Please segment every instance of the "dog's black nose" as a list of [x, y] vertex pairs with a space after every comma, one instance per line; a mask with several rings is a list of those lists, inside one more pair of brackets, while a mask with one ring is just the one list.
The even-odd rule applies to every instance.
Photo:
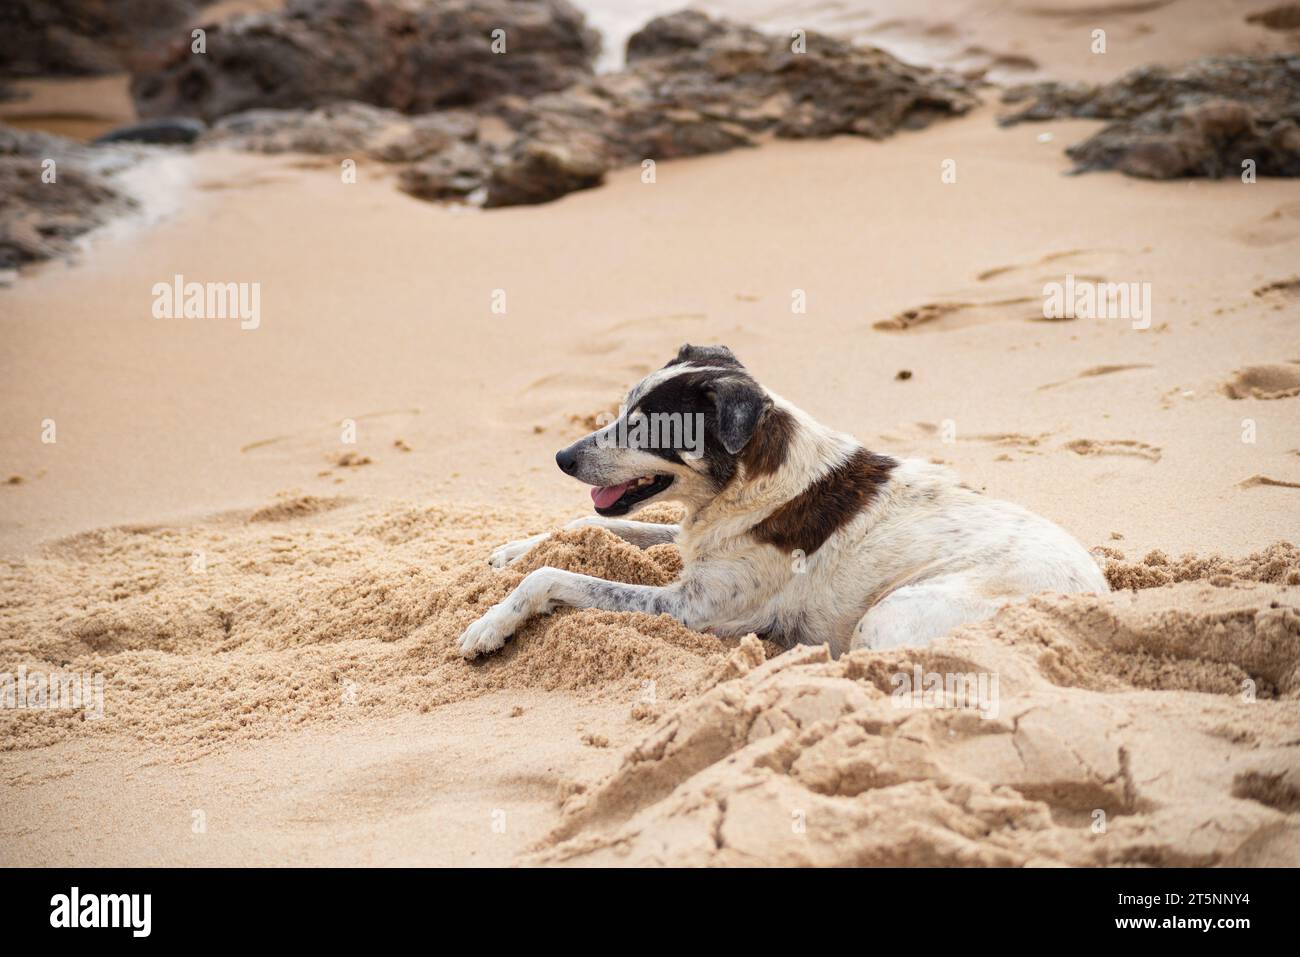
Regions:
[[567, 474], [573, 474], [578, 468], [577, 455], [570, 449], [564, 449], [556, 453], [556, 461], [559, 468]]

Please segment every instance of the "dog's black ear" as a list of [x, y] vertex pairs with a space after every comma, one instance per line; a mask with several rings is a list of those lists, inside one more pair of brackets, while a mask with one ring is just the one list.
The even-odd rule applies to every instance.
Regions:
[[676, 358], [667, 364], [671, 365], [686, 363], [733, 366], [741, 367], [741, 363], [728, 347], [720, 345], [716, 346], [695, 346], [688, 343], [681, 346]]
[[748, 443], [765, 413], [772, 407], [772, 401], [754, 381], [746, 378], [720, 378], [708, 385], [707, 394], [715, 405], [718, 419], [718, 438], [728, 453], [735, 455]]

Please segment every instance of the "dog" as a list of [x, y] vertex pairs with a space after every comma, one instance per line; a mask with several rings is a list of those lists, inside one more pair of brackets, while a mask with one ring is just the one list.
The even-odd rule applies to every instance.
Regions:
[[[568, 524], [569, 528], [597, 525], [639, 547], [675, 541], [684, 564], [677, 582], [661, 587], [618, 583], [545, 566], [529, 573], [512, 593], [464, 630], [458, 645], [466, 658], [494, 652], [528, 619], [564, 607], [669, 615], [689, 628], [731, 638], [753, 632], [786, 646], [827, 643], [835, 656], [847, 650], [924, 646], [960, 625], [990, 618], [1005, 604], [1041, 592], [1107, 592], [1106, 578], [1088, 551], [1060, 527], [1015, 505], [989, 498], [959, 483], [952, 470], [921, 460], [895, 458], [867, 450], [850, 436], [830, 429], [759, 384], [727, 347], [685, 345], [669, 363], [633, 387], [617, 419], [557, 453], [560, 471], [590, 485], [596, 513]], [[623, 519], [651, 502], [670, 500], [686, 507], [680, 526]], [[541, 535], [502, 546], [488, 560], [497, 569], [516, 561], [547, 536]], [[684, 448], [690, 422], [699, 440]]]

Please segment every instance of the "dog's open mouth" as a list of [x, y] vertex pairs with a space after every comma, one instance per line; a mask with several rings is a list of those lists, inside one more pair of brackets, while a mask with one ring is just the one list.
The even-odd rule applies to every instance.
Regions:
[[615, 485], [592, 488], [591, 493], [597, 514], [607, 516], [621, 515], [628, 512], [632, 506], [668, 488], [673, 483], [673, 475], [641, 476], [643, 477]]

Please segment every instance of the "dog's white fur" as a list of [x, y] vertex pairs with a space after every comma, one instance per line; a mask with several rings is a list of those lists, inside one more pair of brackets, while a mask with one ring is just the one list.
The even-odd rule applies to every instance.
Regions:
[[[593, 467], [596, 484], [611, 484], [649, 473], [673, 474], [675, 481], [663, 498], [681, 500], [688, 511], [680, 527], [590, 516], [568, 526], [598, 525], [641, 547], [667, 541], [677, 542], [685, 565], [678, 581], [663, 588], [622, 584], [546, 567], [531, 572], [512, 594], [471, 625], [461, 636], [460, 649], [468, 657], [497, 650], [527, 619], [562, 606], [670, 614], [689, 627], [725, 636], [741, 636], [752, 631], [812, 643], [829, 643], [833, 655], [851, 649], [926, 645], [961, 624], [986, 619], [1008, 602], [1041, 592], [1105, 592], [1109, 588], [1096, 562], [1078, 542], [1058, 526], [1015, 505], [988, 498], [960, 484], [951, 470], [917, 459], [900, 459], [869, 504], [836, 530], [811, 555], [792, 554], [755, 538], [753, 528], [861, 447], [849, 436], [829, 429], [770, 391], [771, 407], [785, 411], [796, 422], [783, 462], [775, 472], [749, 481], [742, 472], [720, 492], [706, 480], [699, 462], [671, 463], [636, 449], [620, 449], [601, 458]], [[547, 535], [505, 545], [489, 559], [496, 568], [512, 563]], [[684, 369], [671, 366], [652, 375], [628, 396], [632, 408], [638, 395]]]

